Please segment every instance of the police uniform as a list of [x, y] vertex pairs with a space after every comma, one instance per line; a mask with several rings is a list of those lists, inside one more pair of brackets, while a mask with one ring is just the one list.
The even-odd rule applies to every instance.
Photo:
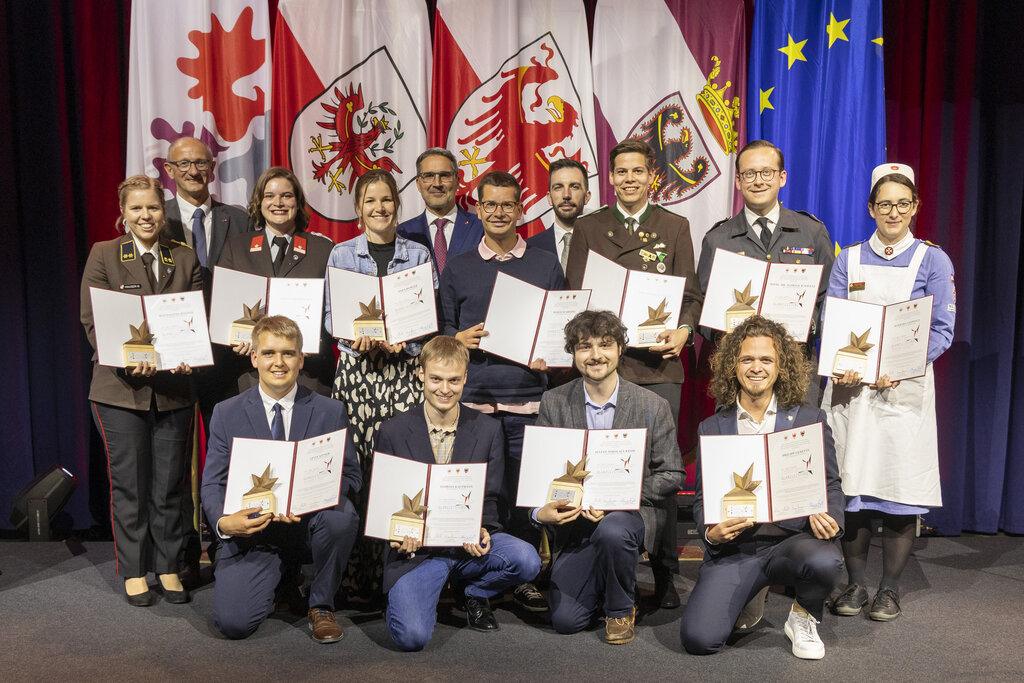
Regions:
[[[139, 578], [150, 572], [176, 574], [182, 538], [182, 499], [186, 490], [185, 457], [194, 396], [192, 377], [161, 371], [150, 377], [132, 376], [124, 369], [100, 365], [94, 352], [90, 397], [93, 418], [105, 445], [111, 484], [112, 517], [118, 573], [127, 578]], [[187, 245], [162, 237], [158, 245], [156, 287], [152, 286], [133, 236], [128, 235], [93, 245], [84, 270], [81, 289], [81, 320], [91, 346], [96, 347], [90, 287], [139, 295], [201, 290], [204, 281], [196, 255]]]
[[[291, 237], [281, 271], [275, 276], [271, 248], [274, 234], [265, 228], [229, 237], [217, 265], [247, 273], [270, 277], [309, 278], [325, 278], [328, 259], [334, 244], [330, 239], [317, 233], [296, 230]], [[299, 383], [324, 396], [329, 396], [335, 370], [334, 358], [330, 342], [330, 337], [321, 326], [320, 348], [318, 354], [306, 356], [299, 378]], [[248, 358], [239, 358], [237, 365], [239, 393], [258, 384], [257, 375]]]

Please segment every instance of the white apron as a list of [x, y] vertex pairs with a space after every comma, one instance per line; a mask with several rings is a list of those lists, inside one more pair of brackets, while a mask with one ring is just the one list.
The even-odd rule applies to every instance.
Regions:
[[[822, 403], [834, 436], [843, 489], [846, 496], [865, 495], [908, 505], [937, 507], [942, 505], [939, 476], [934, 383], [932, 364], [928, 363], [924, 377], [901, 381], [898, 387], [880, 391], [864, 385], [844, 387], [829, 380]], [[919, 242], [908, 267], [861, 265], [861, 244], [851, 247], [848, 256], [848, 282], [864, 282], [863, 291], [849, 292], [848, 297], [853, 300], [885, 305], [910, 299], [918, 272], [928, 246]]]

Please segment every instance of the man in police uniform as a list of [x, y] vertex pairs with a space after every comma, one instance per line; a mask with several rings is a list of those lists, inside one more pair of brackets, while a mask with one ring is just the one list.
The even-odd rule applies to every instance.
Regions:
[[[667, 400], [678, 424], [683, 373], [680, 352], [690, 342], [699, 317], [702, 299], [694, 268], [693, 248], [687, 219], [648, 202], [648, 191], [658, 176], [654, 168], [655, 153], [645, 141], [628, 138], [614, 147], [610, 154], [610, 177], [617, 199], [614, 207], [606, 206], [578, 220], [573, 233], [565, 277], [571, 290], [580, 288], [589, 251], [593, 251], [627, 268], [687, 277], [679, 328], [661, 333], [659, 345], [647, 348], [627, 348], [621, 358], [620, 373], [628, 380], [654, 392]], [[680, 604], [671, 576], [678, 572], [675, 495], [671, 495], [657, 505], [657, 527], [646, 534], [645, 541], [655, 578], [655, 591], [658, 604], [667, 609], [677, 608]]]
[[[783, 152], [766, 140], [754, 140], [743, 147], [737, 156], [736, 186], [743, 196], [745, 207], [740, 213], [713, 226], [704, 237], [697, 271], [702, 295], [706, 295], [714, 254], [718, 248], [768, 262], [822, 264], [824, 268], [818, 291], [807, 348], [812, 348], [821, 309], [826, 293], [835, 252], [832, 240], [824, 224], [808, 212], [790, 210], [782, 206], [778, 200], [779, 191], [786, 183]], [[820, 381], [813, 379], [809, 385], [805, 402], [816, 407], [820, 402], [821, 390]], [[710, 340], [716, 340], [719, 332], [702, 328], [701, 333]]]

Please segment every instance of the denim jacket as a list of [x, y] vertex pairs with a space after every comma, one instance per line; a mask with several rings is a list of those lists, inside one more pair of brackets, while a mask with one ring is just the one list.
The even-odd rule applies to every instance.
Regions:
[[[357, 237], [335, 245], [329, 256], [328, 266], [378, 277], [375, 260], [369, 255], [368, 243], [365, 233], [361, 233]], [[394, 256], [388, 265], [387, 274], [393, 274], [431, 261], [429, 251], [425, 246], [396, 235]], [[331, 316], [330, 298], [329, 293], [325, 298], [324, 324], [328, 332], [333, 334]], [[422, 345], [414, 342], [407, 342], [404, 352], [413, 357], [418, 356]], [[361, 355], [349, 348], [349, 342], [338, 339], [338, 347], [341, 352], [353, 356]], [[433, 269], [433, 278], [435, 293], [438, 287], [437, 269]]]

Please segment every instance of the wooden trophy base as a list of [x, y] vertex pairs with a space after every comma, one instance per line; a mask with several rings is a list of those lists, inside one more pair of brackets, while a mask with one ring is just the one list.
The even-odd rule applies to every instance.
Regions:
[[723, 500], [723, 519], [756, 519], [757, 514], [757, 503], [756, 496], [752, 496], [748, 498], [744, 497], [727, 498]]
[[635, 347], [648, 347], [658, 345], [662, 342], [658, 341], [658, 336], [666, 330], [665, 324], [643, 324], [638, 326], [638, 336]]
[[367, 321], [360, 321], [356, 320], [353, 325], [353, 330], [356, 340], [360, 337], [366, 337], [372, 340], [387, 342], [385, 329], [383, 321], [379, 320]]
[[726, 330], [730, 332], [740, 325], [745, 320], [755, 314], [754, 309], [745, 309], [747, 310], [729, 311], [726, 312]]
[[396, 514], [391, 516], [389, 528], [389, 540], [398, 542], [402, 542], [405, 537], [410, 537], [419, 541], [423, 541], [424, 531], [424, 522], [422, 518], [401, 516]]
[[147, 362], [155, 366], [157, 363], [157, 359], [155, 349], [152, 344], [137, 344], [125, 343], [123, 346], [123, 359], [126, 368], [133, 367], [143, 362]]
[[847, 370], [852, 370], [861, 375], [862, 377], [866, 375], [867, 367], [867, 356], [863, 354], [856, 354], [841, 350], [836, 353], [836, 355], [832, 370], [833, 375], [840, 376], [844, 375]]
[[547, 502], [562, 500], [567, 500], [570, 502], [565, 506], [575, 508], [581, 506], [583, 495], [583, 487], [581, 483], [575, 482], [569, 482], [554, 480], [550, 485], [547, 498]]
[[243, 509], [252, 508], [260, 508], [258, 515], [269, 513], [276, 514], [276, 499], [273, 493], [265, 491], [264, 492], [252, 493], [243, 495], [242, 500], [242, 505]]
[[256, 323], [249, 324], [236, 322], [232, 324], [230, 332], [230, 340], [232, 345], [237, 344], [252, 343], [252, 333]]

